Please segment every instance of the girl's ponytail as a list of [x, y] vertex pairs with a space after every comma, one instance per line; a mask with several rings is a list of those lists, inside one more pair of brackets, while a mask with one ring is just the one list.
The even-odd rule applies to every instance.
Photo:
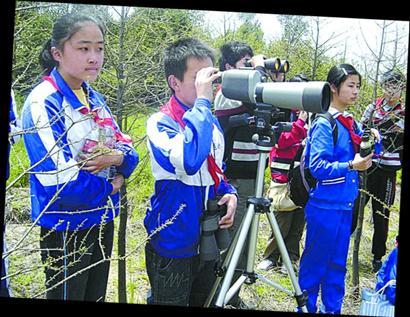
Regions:
[[56, 67], [58, 63], [54, 59], [52, 56], [51, 51], [51, 46], [52, 48], [51, 42], [51, 38], [44, 43], [43, 48], [39, 55], [39, 62], [42, 68], [45, 75], [48, 75], [54, 67]]

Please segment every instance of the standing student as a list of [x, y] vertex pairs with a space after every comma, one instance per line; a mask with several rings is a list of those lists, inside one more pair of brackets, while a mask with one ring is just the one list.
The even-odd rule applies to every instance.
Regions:
[[358, 126], [354, 124], [352, 115], [346, 111], [349, 105], [353, 105], [357, 99], [361, 84], [361, 76], [354, 67], [348, 64], [341, 64], [330, 69], [327, 79], [331, 88], [331, 103], [328, 111], [336, 120], [338, 131], [337, 143], [333, 145], [333, 140], [331, 123], [323, 117], [318, 117], [313, 123], [308, 132], [306, 148], [306, 165], [317, 182], [316, 186], [309, 193], [309, 199], [305, 207], [306, 231], [306, 240], [300, 263], [299, 282], [301, 289], [306, 291], [308, 296], [307, 308], [309, 312], [317, 312], [317, 302], [319, 291], [321, 292], [321, 303], [320, 312], [340, 314], [344, 296], [346, 267], [354, 202], [358, 194], [359, 183], [358, 172], [366, 170], [370, 167], [372, 154], [362, 158], [358, 152], [362, 133]]
[[[24, 133], [24, 140], [30, 162], [30, 183], [32, 214], [32, 220], [41, 227], [41, 257], [45, 266], [47, 299], [98, 301], [104, 301], [106, 292], [113, 241], [114, 226], [113, 221], [118, 214], [120, 201], [119, 191], [125, 179], [131, 175], [138, 162], [138, 155], [132, 146], [131, 139], [120, 131], [102, 95], [93, 89], [89, 84], [97, 78], [101, 70], [104, 56], [104, 29], [100, 22], [88, 15], [66, 14], [55, 21], [51, 39], [47, 41], [40, 55], [40, 62], [46, 74], [43, 81], [32, 90], [26, 100], [22, 114], [22, 123], [25, 130], [31, 133]], [[109, 176], [109, 170], [116, 172]]]
[[[292, 163], [307, 135], [307, 124], [308, 113], [304, 111], [292, 110], [289, 114], [289, 121], [293, 123], [291, 131], [281, 133], [276, 145], [272, 149], [270, 153], [271, 187], [269, 193], [274, 196], [276, 193], [275, 189], [276, 184], [286, 184], [288, 181], [288, 174]], [[305, 224], [303, 208], [293, 206], [294, 209], [290, 210], [273, 209], [274, 214], [279, 226], [281, 234], [284, 240], [286, 248], [292, 263], [297, 272], [297, 269], [300, 257], [300, 240], [302, 236]], [[281, 259], [280, 252], [274, 235], [272, 234], [263, 254], [264, 260], [258, 265], [257, 269], [268, 270], [280, 265]], [[310, 80], [303, 74], [299, 74], [288, 80], [291, 82], [307, 82]], [[282, 265], [281, 271], [286, 274], [286, 268]], [[270, 196], [275, 202], [275, 197]]]
[[[384, 206], [390, 207], [393, 205], [396, 191], [396, 181], [397, 171], [401, 169], [401, 164], [403, 148], [404, 128], [404, 106], [401, 100], [401, 96], [405, 86], [405, 80], [402, 74], [395, 71], [387, 71], [381, 78], [381, 86], [383, 91], [383, 95], [368, 106], [363, 114], [361, 121], [365, 126], [371, 126], [379, 130], [381, 134], [383, 149], [383, 154], [373, 156], [373, 163], [371, 168], [368, 173], [367, 184], [367, 191], [375, 196], [371, 198], [372, 203], [373, 223], [374, 229], [372, 243], [372, 252], [373, 256], [372, 263], [373, 272], [375, 273], [381, 268], [382, 262], [382, 258], [386, 253], [386, 242], [388, 235], [390, 210]], [[369, 200], [371, 196], [366, 195], [366, 204]]]
[[[13, 90], [11, 90], [9, 110], [9, 133], [13, 134], [9, 138], [11, 145], [15, 144], [20, 138], [19, 133], [21, 129], [21, 123], [17, 113], [15, 99]], [[7, 275], [8, 261], [2, 256], [1, 270], [0, 293], [0, 297], [10, 297], [9, 281], [6, 277]], [[2, 233], [3, 237], [3, 255], [6, 251], [6, 225], [4, 224]], [[10, 175], [10, 167], [9, 162], [7, 159], [6, 174], [6, 179], [8, 179]], [[10, 145], [9, 143], [7, 156], [9, 159], [10, 149]]]
[[226, 214], [219, 220], [219, 228], [227, 228], [232, 225], [237, 202], [236, 191], [226, 180], [222, 172], [222, 162], [224, 150], [223, 134], [218, 122], [213, 116], [210, 109], [213, 98], [212, 82], [221, 75], [213, 66], [214, 60], [213, 51], [200, 41], [192, 38], [185, 38], [172, 43], [164, 52], [164, 64], [165, 76], [172, 95], [167, 103], [161, 107], [160, 111], [152, 115], [147, 122], [148, 146], [155, 183], [155, 191], [151, 198], [151, 205], [148, 209], [144, 222], [145, 227], [150, 238], [146, 245], [146, 268], [151, 287], [151, 293], [148, 299], [149, 304], [188, 306], [204, 306], [216, 278], [214, 271], [215, 260], [202, 261], [200, 257], [201, 220], [206, 214], [208, 207], [208, 201], [217, 200], [218, 204], [227, 206]]
[[[247, 210], [246, 204], [249, 197], [254, 196], [255, 192], [257, 168], [259, 157], [256, 144], [251, 140], [256, 130], [248, 125], [234, 126], [230, 123], [231, 118], [237, 115], [249, 114], [249, 116], [253, 115], [255, 105], [246, 103], [239, 101], [226, 98], [223, 94], [221, 90], [218, 90], [215, 99], [215, 114], [223, 130], [226, 145], [224, 155], [224, 161], [226, 164], [226, 169], [225, 173], [230, 182], [238, 191], [238, 205], [233, 226], [229, 229], [233, 237], [238, 230]], [[220, 47], [220, 52], [219, 67], [221, 71], [227, 71], [244, 67], [247, 61], [258, 71], [265, 80], [269, 77], [273, 80], [284, 81], [284, 74], [280, 73], [271, 73], [266, 70], [264, 66], [264, 55], [254, 55], [252, 48], [246, 43], [238, 41], [232, 41], [224, 44]], [[234, 272], [233, 283], [241, 275], [246, 266], [246, 260], [247, 244], [245, 244], [237, 265], [238, 270]], [[228, 303], [234, 307], [243, 309], [250, 308], [239, 296], [239, 290]]]

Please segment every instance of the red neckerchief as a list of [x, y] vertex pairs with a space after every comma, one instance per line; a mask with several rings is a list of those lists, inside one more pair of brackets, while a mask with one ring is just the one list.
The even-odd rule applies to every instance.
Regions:
[[[186, 123], [181, 119], [185, 113], [185, 111], [176, 99], [174, 95], [173, 95], [168, 102], [160, 108], [160, 112], [161, 112], [167, 115], [177, 122], [178, 122], [181, 127], [185, 129]], [[220, 175], [226, 182], [226, 177], [222, 171], [216, 163], [214, 157], [209, 153], [207, 160], [208, 170], [215, 184], [214, 189], [216, 193], [220, 183]]]
[[339, 115], [338, 117], [337, 115], [337, 120], [346, 128], [348, 129], [351, 140], [352, 140], [354, 149], [356, 153], [358, 153], [360, 146], [361, 141], [361, 137], [355, 133], [353, 126], [354, 121], [352, 116], [347, 116]]
[[385, 111], [382, 107], [384, 100], [384, 98], [378, 98], [375, 105], [376, 110], [383, 116], [387, 115], [390, 112], [397, 109], [397, 108], [401, 108], [401, 101], [398, 101], [395, 106], [391, 106], [391, 110]]
[[[96, 124], [103, 127], [103, 126], [107, 126], [113, 130], [114, 131], [116, 140], [127, 144], [131, 144], [132, 140], [129, 136], [124, 134], [120, 131], [116, 129], [116, 127], [112, 118], [100, 118], [98, 115], [96, 110], [94, 110], [90, 111], [87, 107], [84, 107], [77, 110], [82, 114], [85, 115], [91, 114], [92, 117]], [[47, 81], [51, 84], [52, 84], [55, 89], [61, 92], [57, 84], [51, 76], [45, 76], [44, 75], [43, 80]]]

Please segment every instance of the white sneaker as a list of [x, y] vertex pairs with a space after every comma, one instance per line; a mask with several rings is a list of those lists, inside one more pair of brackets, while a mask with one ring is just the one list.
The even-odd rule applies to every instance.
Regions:
[[[281, 271], [279, 272], [285, 275], [288, 274], [288, 271], [285, 265], [283, 264], [282, 264], [279, 271]], [[297, 264], [293, 263], [292, 262], [292, 267], [295, 274], [297, 275], [298, 273], [299, 268], [298, 268]]]
[[266, 259], [264, 260], [257, 265], [257, 269], [261, 270], [265, 270], [266, 271], [271, 269], [275, 266], [274, 265], [273, 261], [269, 259]]
[[286, 267], [283, 263], [280, 268], [280, 273], [285, 275], [289, 273], [288, 272]]

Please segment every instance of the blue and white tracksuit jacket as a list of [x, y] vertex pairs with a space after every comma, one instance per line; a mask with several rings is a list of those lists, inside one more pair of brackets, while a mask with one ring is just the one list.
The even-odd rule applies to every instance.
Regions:
[[[352, 221], [352, 212], [355, 200], [358, 194], [359, 177], [357, 171], [348, 169], [348, 161], [354, 159], [355, 151], [348, 131], [337, 119], [338, 131], [338, 137], [335, 147], [333, 141], [331, 124], [327, 119], [319, 117], [313, 124], [308, 133], [306, 152], [306, 163], [312, 174], [318, 180], [316, 188], [310, 190], [310, 197], [305, 209], [305, 215], [307, 226], [305, 248], [301, 258], [299, 276], [299, 283], [302, 290], [306, 290], [308, 294], [308, 300], [307, 307], [309, 312], [317, 312], [316, 303], [320, 288], [322, 301], [321, 311], [329, 313], [340, 313], [344, 295], [346, 267]], [[329, 112], [336, 118], [340, 113], [330, 107]], [[362, 131], [357, 127], [360, 131], [355, 132], [361, 136]]]
[[[185, 111], [182, 119], [186, 124], [185, 128], [181, 127], [178, 122], [162, 112], [155, 113], [147, 121], [148, 146], [155, 183], [155, 191], [151, 199], [151, 205], [144, 220], [144, 224], [148, 234], [152, 236], [150, 243], [154, 249], [159, 255], [170, 258], [185, 258], [197, 255], [200, 236], [200, 218], [205, 207], [208, 199], [214, 197], [214, 182], [208, 170], [207, 159], [208, 155], [212, 153], [218, 166], [222, 169], [222, 163], [224, 151], [224, 141], [222, 129], [210, 110], [210, 101], [199, 97], [192, 108], [187, 107], [177, 100]], [[222, 179], [217, 190], [218, 195], [229, 193], [236, 194], [236, 190]], [[158, 231], [158, 228], [172, 219], [172, 223]]]
[[[58, 231], [69, 230], [86, 229], [101, 223], [104, 216], [104, 222], [108, 222], [118, 215], [119, 193], [111, 196], [113, 187], [108, 180], [80, 169], [75, 159], [83, 147], [85, 140], [97, 131], [99, 127], [90, 115], [84, 115], [79, 111], [84, 107], [56, 69], [49, 74], [55, 85], [46, 80], [36, 86], [26, 99], [22, 113], [22, 124], [25, 131], [24, 140], [31, 166], [30, 183], [32, 211], [32, 218], [38, 225], [48, 228], [54, 228]], [[124, 158], [121, 166], [116, 167], [117, 172], [123, 174], [125, 178], [129, 177], [138, 164], [138, 156], [134, 148], [129, 144], [117, 141], [114, 147], [124, 153]], [[96, 112], [100, 118], [112, 118], [112, 114], [106, 104], [103, 96], [94, 90], [87, 84], [83, 82], [83, 86], [88, 92], [90, 108]], [[112, 200], [114, 208], [109, 207], [108, 200]], [[118, 125], [114, 122], [115, 130], [119, 131]]]
[[[14, 92], [11, 90], [9, 109], [9, 118], [8, 133], [15, 133], [20, 131], [20, 123], [19, 119], [17, 115], [16, 106], [14, 95]], [[10, 297], [10, 291], [8, 287], [9, 283], [8, 279], [3, 279], [3, 277], [8, 275], [7, 270], [8, 272], [8, 259], [4, 259], [2, 256], [1, 271], [0, 292], [1, 297]], [[9, 155], [10, 153], [10, 144], [17, 142], [20, 137], [18, 134], [14, 136], [10, 137], [10, 142], [8, 145], [8, 150], [6, 170], [6, 179], [8, 179], [10, 175]], [[2, 230], [3, 244], [3, 253], [7, 252], [5, 237], [5, 232], [6, 228], [5, 223]]]

